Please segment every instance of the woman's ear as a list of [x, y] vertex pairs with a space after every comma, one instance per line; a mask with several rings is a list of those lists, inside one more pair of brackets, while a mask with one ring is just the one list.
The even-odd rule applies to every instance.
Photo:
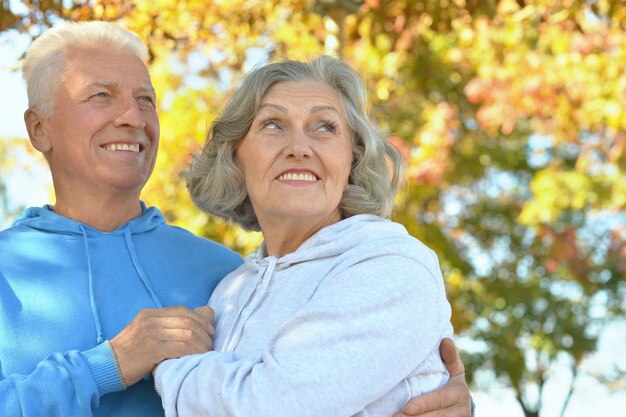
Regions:
[[38, 110], [29, 108], [24, 114], [24, 119], [29, 138], [33, 147], [44, 154], [48, 153], [51, 149], [51, 143], [49, 139], [46, 124], [46, 119]]

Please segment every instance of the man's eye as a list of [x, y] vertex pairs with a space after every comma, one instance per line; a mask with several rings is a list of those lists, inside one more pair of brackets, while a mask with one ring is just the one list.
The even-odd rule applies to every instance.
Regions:
[[154, 99], [153, 101], [152, 97], [146, 96], [141, 96], [143, 97], [139, 97], [138, 100], [144, 103], [150, 104], [153, 105], [154, 103]]
[[91, 97], [104, 98], [109, 97], [109, 94], [106, 92], [100, 92], [95, 94]]

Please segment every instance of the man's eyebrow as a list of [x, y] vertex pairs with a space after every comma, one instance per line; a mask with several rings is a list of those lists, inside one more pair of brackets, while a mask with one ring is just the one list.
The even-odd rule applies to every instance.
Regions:
[[118, 86], [118, 84], [114, 82], [102, 81], [95, 81], [83, 86], [85, 87], [81, 90], [89, 90], [99, 88], [105, 88], [110, 89], [114, 88]]
[[140, 92], [145, 92], [150, 93], [156, 95], [156, 92], [152, 85], [148, 84], [144, 85], [143, 85], [137, 88], [135, 91]]
[[[83, 88], [83, 91], [87, 91], [99, 88], [114, 89], [118, 88], [119, 84], [115, 82], [107, 81], [95, 81], [88, 84]], [[134, 92], [146, 92], [156, 94], [155, 90], [152, 85], [146, 84], [138, 87]]]

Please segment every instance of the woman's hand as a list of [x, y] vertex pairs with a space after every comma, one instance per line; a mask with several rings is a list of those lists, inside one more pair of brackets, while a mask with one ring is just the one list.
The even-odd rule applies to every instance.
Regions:
[[450, 375], [450, 379], [447, 384], [436, 390], [421, 396], [411, 399], [406, 405], [402, 413], [395, 413], [393, 417], [406, 417], [410, 416], [429, 417], [469, 417], [474, 415], [473, 410], [474, 406], [471, 397], [469, 389], [465, 381], [464, 367], [459, 354], [453, 341], [449, 339], [444, 339], [440, 346], [440, 354]]

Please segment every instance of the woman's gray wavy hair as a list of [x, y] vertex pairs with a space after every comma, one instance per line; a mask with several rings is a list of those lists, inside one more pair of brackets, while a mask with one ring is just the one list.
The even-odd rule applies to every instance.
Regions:
[[182, 174], [193, 201], [203, 211], [237, 223], [247, 230], [261, 230], [247, 193], [243, 174], [235, 163], [235, 154], [238, 145], [248, 132], [258, 111], [262, 99], [270, 87], [278, 83], [293, 81], [297, 82], [312, 81], [325, 83], [337, 91], [341, 98], [353, 136], [353, 160], [348, 187], [341, 199], [339, 208], [343, 219], [358, 214], [372, 214], [388, 218], [392, 211], [394, 198], [399, 186], [402, 175], [402, 164], [398, 150], [382, 136], [369, 118], [366, 87], [358, 74], [342, 61], [328, 56], [321, 56], [307, 63], [298, 61], [288, 60], [272, 63], [252, 70], [244, 79], [227, 104], [222, 114], [212, 123], [201, 152], [195, 155], [188, 170]]

